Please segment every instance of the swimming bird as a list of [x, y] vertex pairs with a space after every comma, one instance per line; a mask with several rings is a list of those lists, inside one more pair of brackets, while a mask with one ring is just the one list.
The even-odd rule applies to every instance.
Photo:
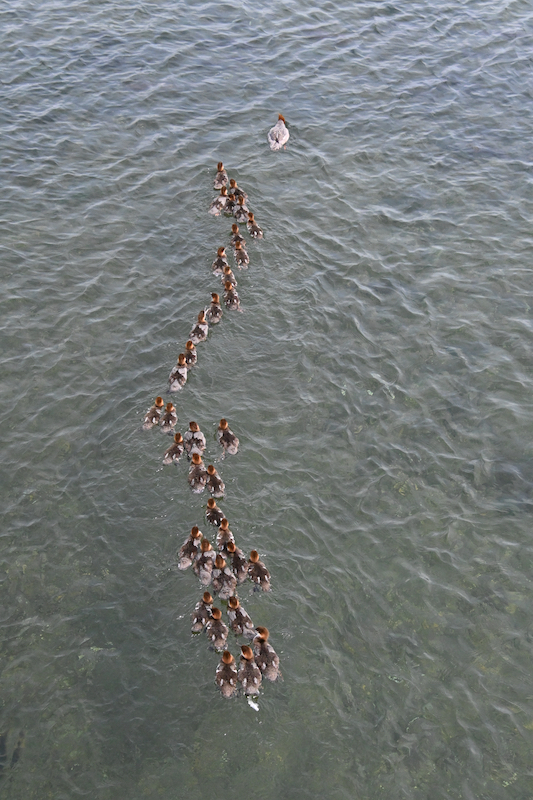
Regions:
[[238, 675], [234, 658], [230, 652], [225, 650], [222, 655], [220, 662], [216, 669], [215, 682], [220, 690], [223, 697], [230, 698], [237, 692], [237, 679]]
[[223, 650], [225, 647], [229, 630], [225, 623], [221, 620], [222, 613], [220, 609], [216, 607], [213, 607], [211, 613], [211, 619], [208, 620], [206, 626], [206, 633], [211, 642], [216, 650]]
[[228, 176], [223, 164], [223, 162], [218, 162], [217, 167], [217, 172], [214, 181], [214, 189], [220, 189], [228, 183]]
[[263, 239], [263, 232], [259, 225], [256, 223], [253, 212], [248, 213], [247, 229], [253, 239]]
[[216, 293], [211, 293], [212, 299], [210, 306], [205, 309], [205, 315], [206, 319], [210, 325], [219, 323], [222, 317], [223, 312], [220, 303], [220, 296]]
[[230, 179], [230, 193], [234, 194], [236, 198], [241, 197], [246, 201], [248, 197], [247, 193], [243, 191], [240, 187], [239, 188], [235, 179]]
[[241, 684], [246, 695], [257, 695], [262, 681], [262, 676], [259, 667], [256, 665], [252, 648], [244, 644], [241, 648], [241, 656], [238, 676], [238, 680]]
[[199, 579], [202, 585], [207, 586], [210, 584], [213, 567], [216, 556], [215, 552], [212, 548], [210, 542], [206, 539], [202, 539], [200, 546], [200, 552], [194, 562], [193, 560], [193, 570]]
[[200, 493], [204, 491], [208, 474], [205, 468], [201, 456], [197, 453], [193, 453], [188, 478], [189, 486], [194, 493]]
[[227, 612], [231, 630], [237, 635], [243, 635], [249, 638], [253, 638], [256, 634], [253, 623], [249, 615], [240, 604], [239, 599], [235, 596], [229, 597]]
[[161, 416], [160, 421], [160, 425], [161, 429], [165, 432], [173, 432], [173, 429], [177, 423], [178, 419], [175, 407], [170, 401], [166, 406], [165, 413]]
[[224, 449], [225, 453], [229, 455], [234, 455], [238, 452], [239, 444], [239, 440], [235, 434], [229, 428], [227, 420], [223, 418], [220, 421], [216, 436], [219, 443]]
[[234, 255], [236, 264], [239, 269], [246, 268], [248, 267], [250, 259], [245, 248], [243, 247], [241, 242], [237, 241], [235, 244]]
[[238, 197], [233, 211], [233, 215], [237, 221], [242, 223], [246, 222], [248, 218], [248, 214], [249, 210], [244, 201], [243, 197]]
[[185, 432], [183, 437], [185, 450], [190, 457], [195, 453], [202, 455], [206, 447], [206, 440], [205, 436], [200, 429], [197, 422], [191, 421], [189, 424], [189, 430]]
[[219, 529], [217, 533], [216, 542], [219, 551], [225, 551], [228, 543], [232, 542], [235, 543], [235, 540], [233, 534], [229, 528], [229, 522], [224, 516], [220, 523]]
[[226, 187], [222, 186], [220, 190], [220, 195], [213, 199], [207, 212], [212, 215], [217, 216], [225, 209], [228, 201], [228, 197]]
[[207, 488], [213, 497], [220, 498], [224, 496], [225, 488], [225, 484], [214, 466], [215, 465], [208, 465], [207, 470], [207, 477], [206, 484]]
[[211, 617], [211, 612], [213, 601], [211, 594], [207, 591], [205, 591], [201, 600], [196, 605], [191, 617], [192, 622], [191, 631], [193, 633], [197, 633], [201, 632]]
[[236, 546], [234, 542], [228, 542], [225, 549], [226, 557], [231, 564], [233, 572], [236, 576], [238, 585], [242, 584], [246, 580], [248, 573], [248, 562], [242, 550]]
[[220, 246], [217, 251], [217, 256], [212, 265], [212, 270], [215, 275], [221, 275], [223, 271], [224, 266], [228, 265], [228, 262], [225, 251], [225, 247]]
[[238, 225], [235, 222], [232, 226], [232, 235], [230, 238], [230, 246], [235, 247], [236, 241], [240, 241], [243, 246], [245, 246], [245, 238], [240, 234]]
[[181, 390], [187, 381], [188, 375], [188, 370], [186, 363], [185, 355], [182, 352], [178, 357], [178, 362], [172, 370], [169, 376], [169, 391], [173, 393]]
[[224, 294], [224, 299], [226, 307], [231, 310], [240, 310], [240, 299], [238, 294], [236, 290], [232, 285], [231, 281], [226, 281], [224, 285], [225, 289]]
[[230, 193], [228, 196], [225, 207], [223, 209], [223, 213], [227, 216], [233, 216], [234, 211], [237, 204], [236, 198], [234, 194]]
[[226, 562], [222, 555], [218, 554], [215, 559], [215, 564], [212, 573], [212, 582], [213, 588], [218, 594], [221, 600], [226, 600], [233, 595], [237, 585], [237, 580], [231, 569], [226, 566]]
[[260, 626], [256, 628], [257, 634], [254, 639], [253, 646], [255, 661], [261, 672], [264, 678], [273, 681], [277, 680], [281, 675], [279, 668], [280, 660], [273, 647], [269, 642], [269, 632], [266, 627]]
[[185, 362], [188, 369], [196, 365], [198, 358], [197, 352], [194, 344], [191, 340], [187, 340], [185, 347]]
[[164, 402], [162, 397], [158, 396], [155, 400], [154, 404], [145, 415], [142, 427], [144, 431], [145, 430], [151, 429], [154, 425], [158, 425], [163, 407], [164, 407]]
[[165, 451], [162, 464], [167, 465], [174, 463], [176, 465], [179, 461], [184, 449], [183, 444], [183, 438], [180, 432], [174, 434], [174, 443]]
[[179, 560], [178, 563], [178, 567], [180, 570], [184, 570], [191, 566], [199, 553], [202, 539], [202, 534], [197, 526], [193, 526], [189, 535], [179, 550], [177, 556]]
[[281, 149], [287, 142], [289, 138], [289, 132], [286, 126], [284, 115], [279, 114], [277, 123], [269, 130], [267, 137], [271, 150], [275, 151]]
[[264, 591], [270, 591], [270, 573], [262, 561], [260, 561], [258, 552], [255, 550], [251, 550], [248, 568], [248, 577]]
[[234, 274], [229, 265], [226, 265], [223, 270], [222, 281], [225, 284], [228, 280], [234, 289], [237, 285], [237, 282]]
[[202, 311], [198, 313], [197, 322], [193, 327], [190, 333], [189, 338], [195, 345], [202, 341], [204, 341], [207, 339], [208, 331], [208, 324], [205, 318], [205, 313], [202, 309]]
[[209, 498], [207, 502], [206, 515], [207, 521], [211, 524], [219, 527], [224, 517], [222, 510], [218, 507], [214, 498]]

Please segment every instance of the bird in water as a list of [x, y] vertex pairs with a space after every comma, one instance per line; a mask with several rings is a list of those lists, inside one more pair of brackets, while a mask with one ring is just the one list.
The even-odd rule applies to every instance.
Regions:
[[161, 429], [165, 432], [173, 432], [173, 429], [177, 423], [178, 419], [175, 406], [170, 402], [166, 404], [165, 411], [160, 420], [160, 425]]
[[252, 648], [247, 645], [241, 645], [241, 656], [238, 676], [238, 680], [241, 684], [246, 695], [258, 695], [262, 680], [262, 676], [259, 667], [256, 665]]
[[243, 551], [236, 546], [234, 542], [228, 542], [225, 548], [225, 557], [231, 564], [233, 572], [236, 576], [238, 585], [242, 584], [246, 579], [248, 574], [248, 562]]
[[208, 324], [205, 318], [205, 313], [203, 309], [198, 315], [197, 321], [191, 330], [189, 338], [195, 345], [207, 339], [208, 331]]
[[270, 591], [270, 573], [262, 561], [260, 561], [258, 552], [255, 550], [251, 550], [248, 568], [248, 577], [258, 586], [264, 591]]
[[230, 179], [230, 193], [234, 194], [236, 198], [243, 197], [244, 202], [246, 202], [248, 198], [248, 194], [239, 188], [235, 179]]
[[234, 289], [237, 285], [237, 282], [234, 274], [229, 265], [225, 265], [222, 276], [222, 282], [225, 284], [228, 280]]
[[220, 189], [228, 184], [228, 176], [223, 164], [223, 162], [218, 162], [217, 167], [217, 172], [214, 181], [214, 189]]
[[229, 521], [225, 517], [221, 520], [220, 524], [216, 539], [217, 548], [223, 553], [224, 553], [227, 547], [228, 543], [233, 542], [234, 544], [235, 540], [233, 534], [229, 528]]
[[275, 151], [281, 149], [287, 142], [289, 138], [289, 132], [286, 126], [286, 122], [284, 116], [279, 113], [278, 120], [268, 133], [267, 137], [271, 150]]
[[253, 623], [249, 615], [240, 604], [239, 599], [235, 596], [229, 597], [227, 612], [231, 630], [237, 635], [243, 635], [249, 638], [253, 638], [256, 634]]
[[264, 678], [273, 681], [277, 680], [281, 675], [279, 668], [279, 664], [280, 660], [273, 647], [269, 642], [269, 632], [266, 627], [260, 626], [256, 628], [257, 633], [253, 642], [253, 646], [255, 661], [261, 672]]
[[236, 264], [239, 269], [247, 268], [250, 260], [246, 250], [243, 246], [241, 242], [237, 241], [235, 245], [234, 254]]
[[229, 428], [227, 420], [223, 418], [220, 421], [216, 436], [219, 443], [224, 449], [225, 453], [229, 455], [234, 455], [238, 452], [239, 444], [239, 440], [235, 434]]
[[253, 239], [263, 239], [263, 232], [259, 225], [256, 223], [253, 212], [248, 213], [247, 229]]
[[217, 256], [212, 265], [212, 270], [215, 275], [221, 275], [224, 268], [228, 263], [225, 251], [225, 247], [220, 246], [217, 251]]
[[209, 214], [216, 216], [220, 215], [221, 212], [225, 210], [228, 201], [228, 197], [226, 187], [222, 186], [220, 190], [220, 195], [219, 195], [213, 199], [208, 210]]
[[246, 222], [248, 218], [248, 214], [249, 210], [244, 201], [244, 197], [239, 197], [233, 211], [233, 215], [238, 222], [242, 223]]
[[205, 591], [201, 600], [196, 605], [191, 617], [192, 624], [191, 629], [191, 633], [200, 633], [204, 628], [208, 621], [211, 617], [211, 613], [213, 601], [211, 594], [207, 591]]
[[163, 464], [168, 465], [173, 463], [178, 464], [184, 449], [183, 444], [183, 438], [180, 432], [174, 434], [174, 443], [165, 451], [163, 459]]
[[234, 593], [237, 585], [237, 581], [235, 576], [230, 568], [226, 566], [226, 562], [222, 555], [218, 554], [215, 559], [215, 564], [212, 573], [212, 581], [213, 589], [218, 593], [220, 600], [226, 600], [231, 597]]
[[238, 675], [234, 658], [230, 652], [225, 650], [222, 655], [220, 662], [216, 669], [215, 682], [220, 690], [223, 697], [230, 698], [237, 692], [237, 681]]
[[206, 515], [207, 521], [211, 524], [219, 527], [221, 523], [224, 518], [224, 514], [221, 509], [217, 506], [215, 498], [209, 498], [207, 502]]
[[205, 309], [205, 316], [207, 321], [210, 325], [219, 323], [222, 317], [223, 312], [220, 303], [220, 298], [218, 294], [213, 292], [211, 295], [212, 299], [210, 306]]
[[222, 613], [220, 609], [213, 606], [211, 614], [211, 619], [207, 621], [206, 628], [206, 633], [213, 646], [217, 650], [222, 650], [225, 648], [229, 630], [225, 623], [221, 620]]
[[179, 391], [183, 388], [187, 381], [188, 375], [188, 369], [186, 363], [185, 355], [183, 353], [178, 355], [178, 362], [172, 370], [169, 376], [169, 391], [172, 393]]
[[155, 400], [154, 404], [145, 415], [142, 428], [143, 430], [147, 430], [158, 424], [161, 416], [161, 412], [164, 406], [164, 402], [162, 397], [158, 396]]
[[237, 241], [241, 242], [242, 245], [245, 246], [245, 238], [240, 234], [238, 225], [235, 222], [232, 226], [232, 235], [230, 239], [230, 246], [234, 248]]
[[224, 299], [226, 307], [231, 310], [241, 310], [240, 305], [240, 299], [238, 294], [236, 290], [232, 285], [231, 281], [226, 281], [224, 285], [225, 290], [224, 293]]
[[194, 562], [193, 560], [193, 570], [199, 579], [202, 585], [207, 586], [210, 584], [213, 567], [216, 556], [215, 552], [212, 548], [210, 542], [206, 539], [202, 539], [200, 546], [200, 552]]
[[196, 365], [198, 358], [197, 352], [194, 344], [191, 340], [187, 340], [185, 347], [185, 363], [188, 369]]
[[220, 498], [224, 496], [225, 488], [225, 484], [214, 466], [215, 465], [208, 465], [207, 470], [207, 477], [206, 484], [207, 488], [213, 497]]
[[200, 429], [197, 422], [191, 421], [189, 424], [189, 430], [185, 432], [183, 439], [184, 439], [184, 447], [190, 458], [195, 453], [202, 455], [206, 447], [206, 441], [205, 436]]
[[197, 453], [193, 453], [188, 478], [189, 486], [194, 493], [200, 493], [204, 491], [208, 475], [200, 455]]
[[196, 558], [200, 551], [202, 538], [202, 534], [197, 526], [193, 526], [189, 535], [179, 550], [177, 555], [178, 559], [178, 567], [180, 570], [184, 570], [191, 566], [193, 562]]

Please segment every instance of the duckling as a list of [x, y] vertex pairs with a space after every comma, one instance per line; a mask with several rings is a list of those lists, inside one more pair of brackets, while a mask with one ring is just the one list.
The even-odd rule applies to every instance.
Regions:
[[206, 447], [206, 441], [205, 436], [201, 431], [198, 425], [194, 420], [189, 423], [189, 430], [185, 432], [183, 439], [184, 439], [184, 447], [190, 458], [195, 453], [202, 455]]
[[211, 619], [208, 620], [206, 626], [206, 633], [211, 642], [216, 650], [222, 650], [226, 647], [226, 643], [229, 630], [225, 623], [221, 620], [222, 613], [220, 609], [216, 607], [213, 607], [211, 613]]
[[237, 241], [235, 245], [234, 254], [236, 264], [239, 269], [247, 268], [249, 264], [249, 257], [241, 242]]
[[142, 427], [143, 430], [147, 430], [158, 424], [161, 416], [161, 411], [164, 406], [164, 402], [162, 397], [158, 396], [155, 400], [154, 404], [145, 415]]
[[212, 583], [214, 590], [218, 593], [220, 600], [226, 600], [234, 594], [237, 584], [236, 578], [231, 569], [226, 566], [226, 562], [222, 555], [218, 554], [215, 560], [215, 566], [212, 572]]
[[269, 130], [267, 137], [271, 150], [275, 151], [281, 149], [287, 142], [289, 138], [289, 132], [286, 126], [283, 115], [279, 114], [277, 123]]
[[248, 198], [248, 194], [239, 188], [235, 179], [230, 179], [230, 193], [234, 194], [236, 198], [243, 197], [244, 202], [246, 202]]
[[211, 524], [216, 526], [220, 526], [222, 520], [224, 519], [224, 515], [221, 509], [217, 506], [215, 498], [209, 498], [207, 502], [206, 515], [207, 521]]
[[273, 647], [268, 641], [269, 636], [269, 632], [266, 627], [260, 626], [255, 629], [257, 632], [253, 642], [253, 648], [255, 657], [255, 661], [262, 673], [263, 677], [271, 681], [276, 681], [281, 675], [279, 668], [279, 664], [280, 660]]
[[194, 493], [200, 493], [204, 491], [208, 475], [201, 458], [200, 454], [194, 453], [191, 460], [191, 464], [188, 477], [189, 486]]
[[220, 421], [217, 433], [217, 439], [219, 443], [224, 449], [225, 453], [232, 455], [236, 454], [238, 452], [239, 444], [239, 440], [229, 428], [227, 420], [223, 418]]
[[199, 579], [202, 585], [207, 586], [210, 584], [211, 580], [212, 572], [216, 555], [210, 543], [207, 539], [202, 539], [200, 546], [200, 552], [193, 564], [193, 570]]
[[239, 227], [235, 222], [232, 226], [232, 235], [230, 239], [230, 246], [235, 247], [236, 241], [240, 241], [243, 246], [245, 246], [245, 239], [239, 232]]
[[186, 363], [185, 355], [182, 352], [178, 357], [178, 361], [172, 370], [169, 376], [169, 391], [172, 393], [179, 391], [183, 388], [187, 381], [188, 375], [188, 369]]
[[220, 303], [220, 296], [216, 293], [212, 293], [212, 298], [211, 305], [205, 309], [205, 313], [206, 319], [210, 325], [219, 323], [222, 317], [223, 312]]
[[224, 516], [220, 523], [219, 529], [217, 533], [216, 542], [218, 548], [222, 553], [225, 558], [224, 552], [229, 542], [235, 542], [234, 536], [229, 528], [229, 522]]
[[228, 184], [228, 176], [223, 164], [223, 162], [218, 162], [217, 167], [217, 173], [214, 180], [214, 189], [220, 189]]
[[208, 330], [208, 324], [205, 318], [205, 313], [203, 310], [198, 314], [197, 323], [193, 327], [190, 332], [189, 339], [196, 345], [201, 342], [207, 340]]
[[196, 365], [198, 358], [197, 352], [194, 344], [191, 340], [187, 340], [185, 347], [185, 363], [188, 369]]
[[236, 198], [234, 194], [230, 193], [228, 196], [226, 204], [222, 212], [227, 216], [233, 216], [234, 211], [237, 204]]
[[225, 551], [227, 560], [231, 562], [232, 569], [234, 574], [237, 579], [237, 584], [240, 585], [246, 580], [248, 573], [248, 562], [243, 551], [232, 542], [228, 542], [225, 548]]
[[211, 618], [211, 612], [213, 601], [211, 594], [207, 591], [205, 591], [201, 600], [196, 605], [191, 617], [192, 622], [191, 631], [193, 633], [198, 633], [202, 631], [210, 618]]
[[220, 498], [224, 496], [225, 489], [225, 485], [213, 464], [207, 467], [207, 477], [206, 486], [213, 497]]
[[180, 432], [174, 434], [174, 444], [165, 451], [163, 459], [163, 464], [168, 465], [173, 463], [177, 465], [180, 459], [184, 449], [183, 444], [183, 438]]
[[217, 216], [225, 209], [228, 199], [227, 191], [225, 186], [222, 186], [220, 190], [220, 195], [214, 198], [210, 205], [208, 213], [212, 215]]
[[184, 570], [191, 566], [193, 562], [199, 553], [202, 538], [202, 534], [197, 526], [193, 526], [188, 537], [179, 550], [177, 556], [179, 560], [178, 567], [180, 570]]
[[173, 429], [177, 423], [178, 419], [176, 411], [174, 405], [170, 401], [166, 406], [165, 413], [161, 417], [160, 421], [160, 425], [161, 429], [165, 432], [173, 432]]
[[220, 662], [216, 669], [215, 682], [220, 690], [223, 697], [230, 698], [237, 692], [237, 679], [238, 675], [234, 658], [229, 651], [225, 650], [222, 655]]
[[235, 310], [240, 310], [240, 299], [236, 289], [232, 287], [231, 281], [226, 281], [224, 285], [225, 286], [224, 297], [225, 304], [228, 309]]
[[270, 591], [270, 574], [263, 562], [259, 560], [259, 553], [255, 550], [251, 550], [248, 568], [248, 577], [264, 591]]
[[249, 209], [245, 204], [243, 197], [238, 197], [237, 202], [235, 206], [233, 211], [233, 215], [238, 222], [243, 223], [247, 221]]
[[254, 214], [251, 212], [248, 213], [247, 229], [251, 236], [255, 239], [263, 239], [263, 232], [259, 225], [256, 222], [254, 218]]
[[229, 597], [227, 612], [231, 630], [237, 635], [243, 635], [249, 638], [254, 638], [256, 631], [254, 628], [253, 623], [249, 615], [240, 604], [239, 599], [235, 596]]
[[234, 289], [237, 285], [237, 282], [234, 274], [228, 264], [224, 268], [222, 276], [222, 282], [225, 284], [228, 280]]
[[212, 270], [215, 275], [222, 275], [223, 269], [228, 263], [225, 251], [225, 247], [220, 246], [217, 251], [217, 256], [212, 265]]
[[246, 695], [258, 695], [262, 680], [262, 676], [260, 670], [255, 662], [252, 648], [247, 645], [241, 645], [241, 656], [238, 676], [238, 680], [241, 684]]

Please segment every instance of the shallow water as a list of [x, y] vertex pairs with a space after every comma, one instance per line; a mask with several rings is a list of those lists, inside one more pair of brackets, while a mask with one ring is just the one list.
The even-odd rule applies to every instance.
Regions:
[[[203, 798], [252, 791], [259, 799], [529, 798], [533, 792], [532, 563], [533, 460], [531, 230], [531, 7], [521, 2], [314, 5], [307, 2], [125, 4], [114, 2], [8, 4], [1, 14], [3, 100], [1, 197], [2, 301], [2, 503], [5, 510], [0, 552], [2, 651], [1, 729], [8, 737], [0, 793], [13, 798]], [[264, 687], [258, 710], [220, 698], [213, 683], [217, 655], [189, 631], [189, 615], [200, 594], [195, 576], [175, 570], [174, 555], [193, 523], [203, 526], [204, 499], [188, 492], [185, 467], [162, 468], [166, 436], [139, 430], [143, 414], [161, 391], [198, 311], [219, 285], [208, 268], [231, 225], [206, 214], [218, 159], [247, 191], [266, 238], [250, 245], [251, 269], [237, 275], [244, 312], [228, 314], [199, 349], [199, 364], [176, 403], [182, 431], [195, 418], [209, 437], [208, 451], [227, 484], [224, 508], [240, 546], [257, 547], [272, 572], [272, 594], [240, 593], [255, 622], [269, 626], [285, 681]], [[222, 415], [242, 440], [239, 455], [222, 461], [213, 436]], [[292, 132], [287, 150], [271, 154], [265, 135], [281, 110]], [[14, 768], [8, 766], [20, 730], [26, 743]]]

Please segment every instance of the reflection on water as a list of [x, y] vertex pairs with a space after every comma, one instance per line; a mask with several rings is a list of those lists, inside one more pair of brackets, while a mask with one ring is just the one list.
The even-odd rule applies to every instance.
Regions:
[[[0, 793], [10, 797], [207, 797], [210, 793], [254, 791], [261, 798], [528, 798], [533, 716], [531, 677], [531, 372], [530, 201], [527, 102], [531, 16], [525, 6], [488, 4], [401, 7], [366, 4], [315, 7], [305, 2], [231, 7], [207, 3], [149, 6], [42, 4], [30, 18], [19, 3], [3, 14], [2, 328], [3, 526], [1, 557], [2, 691]], [[181, 431], [195, 418], [208, 436], [208, 457], [219, 465], [215, 428], [227, 416], [241, 441], [240, 457], [223, 461], [227, 515], [237, 539], [260, 551], [272, 574], [272, 594], [242, 593], [246, 610], [268, 628], [283, 664], [284, 682], [266, 687], [256, 712], [244, 702], [221, 699], [212, 680], [217, 659], [203, 638], [189, 635], [196, 579], [175, 569], [175, 552], [194, 523], [203, 525], [204, 501], [188, 491], [185, 466], [162, 468], [167, 436], [140, 430], [143, 414], [161, 391], [200, 308], [218, 286], [209, 269], [217, 248], [229, 238], [230, 223], [207, 216], [214, 170], [220, 159], [249, 194], [266, 239], [249, 247], [251, 267], [238, 283], [244, 314], [227, 315], [199, 352], [199, 363], [176, 404]], [[286, 152], [270, 153], [265, 133], [282, 111], [292, 132]]]

